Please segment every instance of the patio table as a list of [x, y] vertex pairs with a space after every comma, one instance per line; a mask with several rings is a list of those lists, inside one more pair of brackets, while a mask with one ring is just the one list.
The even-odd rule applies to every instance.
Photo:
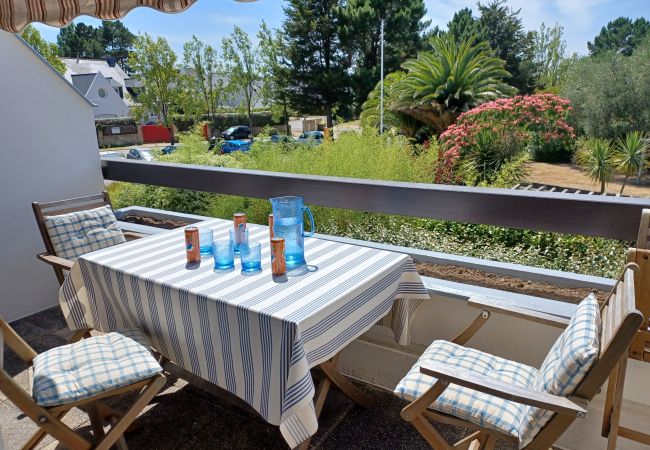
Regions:
[[[106, 332], [130, 328], [140, 329], [151, 338], [152, 344], [164, 356], [182, 368], [236, 395], [250, 405], [268, 422], [279, 426], [285, 440], [291, 448], [311, 437], [317, 431], [317, 418], [324, 399], [318, 398], [316, 409], [313, 402], [315, 391], [310, 369], [321, 364], [326, 375], [332, 374], [331, 360], [347, 345], [392, 311], [390, 323], [398, 343], [407, 344], [409, 340], [409, 323], [417, 306], [429, 296], [410, 257], [403, 254], [315, 238], [305, 238], [305, 252], [308, 268], [277, 280], [271, 276], [268, 228], [250, 224], [250, 241], [261, 241], [263, 273], [252, 276], [241, 275], [239, 263], [233, 272], [214, 272], [212, 259], [203, 260], [199, 267], [186, 266], [183, 229], [154, 235], [87, 254], [79, 258], [61, 288], [58, 300], [71, 330], [91, 328]], [[233, 222], [217, 219], [199, 223], [198, 228], [212, 228], [216, 239], [227, 238]], [[346, 392], [345, 378], [334, 375], [331, 380]]]

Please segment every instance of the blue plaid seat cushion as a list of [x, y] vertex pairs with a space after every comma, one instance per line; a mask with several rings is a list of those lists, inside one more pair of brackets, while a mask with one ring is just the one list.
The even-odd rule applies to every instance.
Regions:
[[46, 216], [44, 220], [47, 232], [53, 245], [56, 255], [62, 258], [73, 260], [86, 253], [126, 242], [124, 235], [111, 208], [107, 205], [99, 208], [53, 216]]
[[[600, 352], [600, 340], [601, 324], [600, 307], [595, 296], [590, 293], [578, 306], [569, 324], [553, 345], [540, 368], [539, 375], [533, 384], [533, 389], [560, 396], [570, 396], [574, 391], [597, 360]], [[554, 414], [546, 410], [528, 406], [521, 422], [519, 433], [520, 439], [520, 447], [524, 448], [551, 418]]]
[[163, 370], [146, 346], [147, 339], [136, 330], [130, 330], [123, 334], [114, 332], [90, 338], [71, 344], [52, 349], [38, 355], [33, 361], [33, 395], [37, 403], [42, 406], [52, 406], [79, 401], [107, 391], [132, 384], [150, 378]]
[[[476, 350], [438, 339], [432, 343], [395, 389], [395, 394], [407, 400], [412, 401], [420, 397], [435, 383], [436, 379], [420, 373], [419, 368], [426, 361], [442, 363], [464, 369], [524, 388], [530, 388], [538, 377], [538, 370], [532, 367], [495, 356]], [[526, 406], [467, 388], [451, 384], [431, 406], [432, 409], [463, 419], [484, 427], [517, 437], [520, 421], [526, 410]]]

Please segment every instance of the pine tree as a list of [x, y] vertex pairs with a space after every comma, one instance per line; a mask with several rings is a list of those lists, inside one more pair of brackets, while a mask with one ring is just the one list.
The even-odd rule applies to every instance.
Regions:
[[619, 17], [602, 28], [598, 36], [595, 37], [594, 42], [588, 42], [588, 48], [591, 55], [599, 55], [605, 52], [612, 50], [627, 56], [631, 55], [634, 50], [644, 38], [650, 30], [650, 23], [644, 18], [637, 19], [633, 22], [630, 18]]
[[283, 25], [291, 68], [290, 73], [289, 100], [294, 109], [302, 113], [309, 113], [322, 110], [327, 117], [327, 127], [333, 127], [333, 112], [335, 108], [339, 110], [349, 107], [350, 101], [349, 83], [347, 71], [348, 62], [340, 48], [340, 42], [338, 36], [339, 14], [339, 0], [289, 0], [284, 10], [286, 18]]
[[396, 71], [404, 61], [415, 56], [420, 46], [421, 36], [430, 23], [422, 19], [426, 13], [426, 8], [423, 0], [349, 0], [339, 11], [339, 35], [349, 63], [354, 67], [352, 78], [355, 109], [359, 110], [380, 77], [380, 20], [385, 19], [385, 36], [384, 75]]
[[484, 29], [480, 21], [474, 17], [471, 8], [463, 8], [455, 13], [452, 19], [447, 26], [447, 32], [453, 36], [456, 42], [463, 42], [471, 37], [475, 37], [474, 44], [482, 41], [486, 41], [487, 37]]

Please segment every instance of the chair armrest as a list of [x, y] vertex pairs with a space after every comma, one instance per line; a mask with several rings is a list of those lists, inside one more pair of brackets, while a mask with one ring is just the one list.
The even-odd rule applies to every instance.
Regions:
[[570, 320], [563, 317], [531, 310], [514, 305], [512, 301], [493, 298], [477, 295], [469, 298], [467, 305], [480, 309], [491, 312], [499, 313], [515, 317], [524, 319], [542, 324], [564, 329], [568, 326]]
[[50, 265], [61, 268], [65, 270], [71, 270], [74, 264], [72, 261], [52, 255], [48, 253], [42, 253], [37, 255], [38, 259]]
[[451, 383], [508, 400], [552, 411], [561, 414], [580, 417], [585, 417], [587, 411], [580, 404], [576, 403], [568, 398], [554, 395], [545, 392], [528, 389], [502, 382], [493, 378], [471, 372], [471, 371], [440, 363], [424, 362], [420, 367], [420, 372], [438, 379], [442, 381]]

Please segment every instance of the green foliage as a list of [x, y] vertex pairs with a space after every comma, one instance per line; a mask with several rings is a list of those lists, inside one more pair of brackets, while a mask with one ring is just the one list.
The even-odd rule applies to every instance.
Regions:
[[562, 96], [571, 100], [575, 110], [573, 116], [578, 129], [587, 136], [613, 139], [620, 137], [631, 131], [650, 132], [650, 37], [638, 46], [631, 56], [625, 56], [611, 52], [596, 56], [582, 58], [573, 63], [568, 70], [565, 81], [561, 89]]
[[50, 43], [43, 39], [39, 31], [31, 24], [24, 28], [20, 35], [23, 39], [47, 61], [53, 67], [62, 74], [65, 74], [66, 70], [66, 66], [60, 58], [58, 48], [56, 44]]
[[559, 86], [566, 67], [563, 63], [566, 51], [566, 42], [564, 39], [564, 28], [556, 23], [554, 27], [547, 27], [543, 22], [534, 36], [534, 61], [538, 72], [536, 84], [538, 88], [549, 89]]
[[469, 8], [464, 8], [454, 13], [451, 21], [447, 25], [447, 33], [452, 35], [457, 43], [468, 40], [472, 40], [474, 44], [485, 41], [487, 37], [485, 31], [481, 22], [473, 16], [472, 10]]
[[399, 70], [400, 66], [406, 59], [415, 57], [420, 43], [421, 35], [431, 22], [425, 19], [426, 9], [424, 0], [349, 0], [338, 11], [340, 42], [349, 60], [353, 61], [351, 85], [354, 95], [353, 103], [357, 113], [380, 77], [380, 37], [381, 19], [385, 21], [384, 39], [385, 43], [384, 56], [384, 74]]
[[634, 21], [625, 17], [619, 17], [602, 28], [599, 34], [595, 37], [594, 42], [588, 42], [588, 48], [591, 55], [602, 55], [610, 51], [628, 56], [632, 54], [635, 49], [645, 38], [650, 30], [650, 23], [643, 17], [639, 18]]
[[622, 194], [629, 177], [641, 173], [646, 167], [650, 149], [647, 136], [643, 133], [635, 131], [627, 134], [624, 138], [620, 138], [615, 144], [616, 153], [615, 157], [617, 170], [625, 175], [625, 178], [621, 188], [620, 193]]
[[339, 37], [339, 0], [288, 0], [284, 8], [285, 16], [283, 27], [287, 45], [290, 64], [290, 78], [289, 97], [292, 108], [301, 113], [324, 112], [327, 118], [327, 128], [333, 127], [333, 115], [336, 109], [345, 110], [350, 104], [348, 65], [346, 55], [342, 52]]
[[616, 155], [615, 150], [609, 142], [603, 139], [589, 139], [581, 142], [579, 149], [576, 155], [576, 160], [593, 180], [599, 182], [601, 186], [600, 193], [605, 193], [606, 184], [612, 180], [616, 169]]
[[171, 126], [171, 114], [178, 107], [181, 75], [176, 63], [176, 55], [164, 38], [159, 37], [155, 40], [147, 33], [136, 36], [133, 52], [129, 56], [129, 65], [137, 74], [144, 87], [138, 96], [139, 108], [134, 108], [137, 116], [144, 117], [151, 113], [159, 115], [166, 126]]
[[[240, 125], [248, 123], [249, 119], [247, 115], [242, 113], [235, 113], [225, 112], [223, 113], [216, 113], [212, 115], [202, 115], [199, 117], [184, 115], [175, 115], [170, 118], [180, 131], [189, 131], [198, 123], [205, 122], [209, 122], [214, 130], [218, 131], [222, 131], [232, 126]], [[271, 111], [263, 111], [259, 112], [253, 112], [251, 116], [252, 127], [261, 127], [287, 124], [281, 119], [276, 119]]]
[[290, 82], [289, 63], [287, 59], [287, 44], [284, 35], [281, 30], [271, 30], [263, 20], [257, 35], [259, 42], [259, 50], [261, 61], [262, 85], [260, 94], [264, 104], [270, 107], [274, 119], [282, 119], [287, 126], [285, 131], [290, 134], [289, 119], [289, 99], [288, 90]]
[[[503, 61], [492, 56], [492, 52], [485, 42], [473, 45], [470, 39], [458, 44], [450, 33], [438, 37], [430, 38], [431, 51], [419, 53], [417, 59], [409, 60], [402, 65], [406, 71], [405, 75], [395, 75], [390, 84], [385, 100], [385, 108], [395, 114], [404, 115], [430, 126], [438, 133], [443, 132], [455, 119], [457, 115], [484, 102], [515, 94], [515, 89], [501, 81], [510, 75], [505, 71]], [[378, 102], [374, 101], [364, 104], [364, 114], [376, 114]], [[371, 94], [371, 98], [378, 98], [379, 84]], [[376, 112], [370, 113], [371, 108]]]
[[[477, 186], [481, 184], [492, 185], [500, 175], [507, 164], [520, 158], [523, 146], [520, 135], [501, 129], [500, 132], [495, 132], [491, 129], [482, 129], [476, 136], [475, 144], [467, 148], [461, 156], [460, 171], [462, 177], [470, 184]], [[513, 171], [516, 167], [521, 168], [521, 163], [515, 167], [511, 167], [509, 175], [513, 178], [510, 182], [521, 181], [525, 175], [521, 170]]]
[[488, 4], [477, 3], [480, 15], [479, 21], [484, 34], [485, 39], [497, 57], [505, 61], [505, 68], [512, 76], [509, 80], [510, 84], [515, 87], [522, 93], [530, 93], [534, 90], [536, 68], [533, 60], [534, 56], [533, 46], [534, 32], [526, 32], [523, 27], [522, 19], [520, 15], [521, 10], [515, 10], [505, 5], [507, 0], [490, 0]]
[[61, 29], [57, 37], [57, 45], [62, 56], [72, 58], [100, 59], [109, 56], [114, 58], [124, 67], [136, 37], [119, 21], [102, 21], [102, 25], [96, 28], [91, 25], [87, 25], [83, 23], [73, 23]]
[[225, 67], [225, 70], [229, 77], [229, 89], [233, 92], [240, 92], [243, 97], [243, 108], [246, 112], [248, 119], [249, 125], [252, 125], [252, 118], [253, 106], [257, 98], [259, 97], [258, 86], [261, 80], [260, 73], [259, 48], [254, 45], [245, 31], [239, 27], [235, 25], [233, 33], [229, 36], [224, 38], [222, 42], [222, 49]]
[[206, 45], [194, 35], [192, 39], [184, 44], [183, 61], [182, 65], [185, 77], [183, 85], [185, 87], [184, 98], [189, 101], [184, 102], [183, 109], [186, 115], [200, 116], [202, 114], [212, 115], [220, 106], [227, 92], [226, 85], [224, 78], [226, 74], [225, 67], [215, 49], [211, 45]]

